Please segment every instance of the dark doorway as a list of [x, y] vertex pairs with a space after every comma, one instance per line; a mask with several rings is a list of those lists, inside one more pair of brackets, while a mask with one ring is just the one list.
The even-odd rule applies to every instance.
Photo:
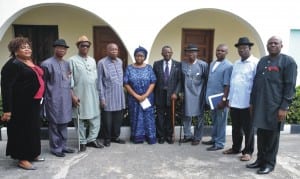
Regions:
[[97, 61], [106, 56], [106, 48], [107, 44], [111, 43], [115, 43], [118, 45], [119, 49], [119, 58], [123, 60], [123, 68], [124, 70], [127, 66], [128, 62], [128, 54], [126, 49], [121, 40], [118, 36], [110, 27], [106, 26], [95, 26], [93, 29], [93, 35], [94, 57], [96, 60]]
[[44, 60], [52, 56], [53, 54], [53, 46], [52, 48], [53, 43], [57, 38], [58, 40], [58, 26], [54, 25], [13, 25], [14, 33], [15, 37], [21, 36], [26, 37], [30, 39], [32, 43], [32, 48], [33, 54], [32, 52], [32, 57], [35, 63], [39, 64]]
[[181, 59], [186, 59], [184, 49], [191, 43], [197, 45], [199, 49], [198, 58], [204, 60], [209, 63], [212, 61], [213, 57], [213, 44], [214, 34], [214, 30], [208, 29], [182, 29], [182, 44]]

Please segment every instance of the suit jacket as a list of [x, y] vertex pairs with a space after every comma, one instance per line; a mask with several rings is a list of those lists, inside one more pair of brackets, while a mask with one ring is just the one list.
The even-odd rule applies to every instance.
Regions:
[[[167, 101], [166, 103], [169, 107], [171, 103], [171, 95], [174, 93], [178, 94], [181, 90], [181, 66], [180, 62], [174, 61], [176, 60], [170, 59], [172, 60], [172, 64], [169, 78], [168, 82], [167, 93]], [[157, 106], [161, 106], [164, 104], [166, 104], [161, 100], [165, 99], [163, 95], [164, 93], [164, 70], [163, 65], [164, 61], [163, 59], [155, 62], [154, 61], [153, 69], [157, 79], [154, 92], [155, 92], [155, 103]]]

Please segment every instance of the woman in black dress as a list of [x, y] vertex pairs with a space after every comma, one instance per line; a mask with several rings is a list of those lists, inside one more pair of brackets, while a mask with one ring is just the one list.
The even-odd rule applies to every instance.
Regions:
[[10, 52], [10, 59], [4, 66], [1, 71], [1, 90], [3, 106], [3, 115], [1, 119], [7, 122], [7, 132], [8, 138], [7, 142], [6, 155], [18, 160], [18, 166], [27, 170], [35, 170], [36, 168], [31, 163], [31, 161], [44, 161], [39, 156], [41, 152], [40, 131], [40, 123], [39, 118], [40, 106], [40, 102], [44, 92], [44, 88], [43, 73], [42, 69], [34, 64], [31, 58], [32, 51], [30, 42], [27, 38], [17, 37], [8, 43], [8, 48]]

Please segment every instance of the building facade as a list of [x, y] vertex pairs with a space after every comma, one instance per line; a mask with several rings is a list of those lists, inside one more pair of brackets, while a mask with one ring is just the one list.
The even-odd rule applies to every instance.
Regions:
[[275, 35], [282, 37], [284, 46], [283, 52], [292, 55], [300, 65], [300, 54], [295, 47], [300, 41], [300, 12], [297, 8], [296, 1], [289, 0], [283, 1], [263, 1], [255, 0], [247, 2], [241, 2], [233, 0], [224, 1], [218, 0], [169, 0], [157, 1], [135, 0], [126, 1], [122, 0], [109, 1], [97, 0], [65, 0], [60, 2], [51, 0], [33, 0], [21, 1], [15, 0], [7, 1], [1, 0], [0, 5], [0, 68], [5, 63], [9, 55], [7, 44], [12, 38], [19, 35], [28, 36], [34, 43], [33, 49], [35, 61], [40, 62], [52, 54], [52, 43], [54, 38], [64, 38], [70, 46], [66, 58], [77, 52], [75, 44], [79, 36], [85, 35], [94, 43], [89, 54], [99, 60], [105, 53], [105, 45], [110, 42], [117, 42], [121, 49], [121, 56], [126, 64], [132, 63], [134, 49], [140, 45], [148, 49], [149, 55], [147, 62], [151, 64], [161, 58], [161, 47], [166, 44], [173, 47], [175, 59], [180, 60], [184, 58], [184, 47], [189, 43], [196, 43], [200, 49], [199, 56], [209, 62], [215, 58], [214, 50], [218, 44], [225, 43], [230, 47], [228, 57], [233, 62], [239, 57], [234, 46], [240, 36], [248, 36], [255, 44], [252, 49], [252, 53], [257, 57], [266, 56], [266, 41], [270, 36]]

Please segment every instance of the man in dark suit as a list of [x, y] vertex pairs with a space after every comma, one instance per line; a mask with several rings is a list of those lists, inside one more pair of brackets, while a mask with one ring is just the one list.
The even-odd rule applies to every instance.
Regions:
[[173, 54], [171, 46], [163, 46], [161, 53], [164, 59], [154, 62], [153, 69], [157, 78], [155, 89], [155, 102], [157, 115], [156, 122], [157, 133], [158, 143], [163, 144], [166, 140], [170, 144], [175, 143], [172, 137], [173, 133], [173, 129], [171, 117], [171, 100], [177, 100], [177, 95], [180, 91], [181, 71], [180, 63], [172, 59], [172, 54]]

